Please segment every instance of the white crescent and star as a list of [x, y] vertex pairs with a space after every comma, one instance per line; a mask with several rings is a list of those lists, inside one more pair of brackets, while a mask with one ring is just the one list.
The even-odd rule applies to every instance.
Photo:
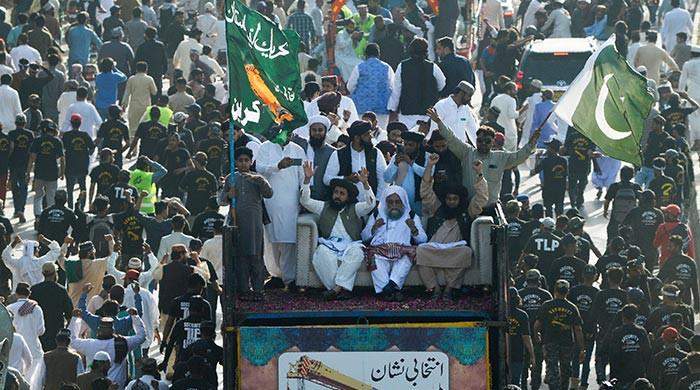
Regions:
[[606, 137], [612, 140], [621, 140], [631, 136], [631, 131], [622, 132], [614, 129], [606, 120], [604, 107], [609, 94], [609, 90], [607, 85], [608, 81], [614, 74], [608, 74], [604, 76], [603, 81], [597, 100], [595, 110], [595, 117], [596, 123]]

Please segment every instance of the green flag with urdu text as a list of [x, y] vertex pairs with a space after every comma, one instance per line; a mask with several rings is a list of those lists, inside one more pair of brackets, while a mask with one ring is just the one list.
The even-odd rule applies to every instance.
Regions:
[[[231, 117], [233, 122], [239, 125], [247, 132], [262, 134], [274, 142], [283, 143], [291, 131], [306, 124], [307, 120], [300, 94], [302, 88], [298, 61], [299, 37], [295, 31], [282, 29], [275, 23], [263, 15], [249, 8], [239, 0], [226, 0], [225, 12], [229, 85], [229, 101], [231, 105]], [[276, 135], [268, 133], [269, 128], [281, 126], [281, 131]]]

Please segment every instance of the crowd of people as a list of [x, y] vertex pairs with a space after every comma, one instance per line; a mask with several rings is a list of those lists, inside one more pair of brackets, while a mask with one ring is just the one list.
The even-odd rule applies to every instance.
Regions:
[[[509, 379], [513, 386], [540, 389], [543, 366], [549, 389], [586, 388], [593, 354], [596, 381], [617, 380], [621, 389], [694, 389], [700, 379], [700, 338], [693, 331], [700, 300], [693, 233], [687, 218], [695, 206], [693, 145], [697, 145], [700, 63], [688, 43], [693, 31], [682, 2], [671, 0], [658, 6], [612, 0], [610, 4], [522, 1], [512, 27], [504, 23], [500, 2], [488, 0], [481, 5], [478, 44], [469, 58], [458, 54], [466, 11], [454, 0], [440, 1], [437, 16], [426, 4], [410, 1], [346, 1], [336, 22], [331, 22], [328, 3], [254, 1], [250, 7], [298, 33], [305, 49], [299, 54], [301, 86], [308, 122], [277, 144], [251, 133], [230, 118], [226, 72], [224, 5], [200, 1], [102, 0], [95, 2], [21, 1], [0, 16], [0, 200], [10, 205], [0, 220], [2, 259], [0, 290], [15, 326], [6, 388], [35, 389], [209, 389], [218, 387], [217, 369], [224, 352], [216, 343], [217, 313], [223, 282], [222, 237], [226, 224], [239, 226], [232, 284], [241, 302], [265, 302], [272, 289], [292, 300], [299, 291], [297, 284], [297, 225], [300, 214], [313, 215], [319, 233], [311, 264], [325, 291], [306, 291], [322, 301], [352, 300], [367, 293], [385, 301], [470, 299], [464, 275], [472, 266], [471, 224], [481, 215], [494, 215], [500, 206], [506, 213], [510, 275]], [[518, 80], [516, 70], [524, 45], [532, 39], [588, 35], [603, 40], [614, 33], [617, 50], [644, 76], [657, 101], [643, 129], [641, 167], [629, 167], [603, 154], [588, 138], [550, 118], [555, 95], [538, 80]], [[606, 247], [599, 250], [586, 229], [585, 190], [591, 176], [608, 223]], [[521, 174], [540, 175], [542, 203], [520, 190]], [[356, 275], [363, 268], [371, 273], [371, 293], [356, 287]], [[403, 285], [414, 267], [424, 286], [410, 289]], [[334, 43], [326, 39], [328, 29], [337, 29]], [[481, 93], [481, 108], [471, 105], [476, 93]], [[24, 214], [31, 193], [33, 217]]]

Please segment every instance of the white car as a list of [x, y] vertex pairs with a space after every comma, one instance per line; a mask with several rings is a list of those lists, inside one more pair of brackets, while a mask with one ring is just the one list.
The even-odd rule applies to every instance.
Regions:
[[587, 60], [597, 47], [597, 41], [587, 38], [550, 38], [542, 40], [533, 41], [526, 46], [519, 64], [519, 69], [516, 76], [516, 81], [521, 85], [529, 85], [532, 80], [537, 79], [542, 82], [543, 88], [553, 90], [555, 101], [560, 97], [583, 68]]

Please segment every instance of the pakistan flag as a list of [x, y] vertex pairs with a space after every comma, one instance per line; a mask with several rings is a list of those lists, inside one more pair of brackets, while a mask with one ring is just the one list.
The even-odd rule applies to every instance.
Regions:
[[[261, 14], [249, 8], [239, 0], [226, 0], [225, 11], [229, 84], [229, 98], [232, 121], [251, 133], [262, 133], [273, 142], [284, 142], [290, 131], [307, 123], [307, 119], [300, 96], [301, 84], [298, 60], [298, 52], [300, 41], [298, 34], [291, 30], [282, 30], [278, 25]], [[272, 128], [282, 128], [278, 134], [268, 132]]]
[[646, 119], [654, 102], [654, 98], [648, 90], [646, 78], [631, 68], [623, 56], [618, 53], [614, 45], [614, 36], [595, 51], [587, 61], [584, 68], [558, 102], [554, 111], [560, 119], [572, 126], [593, 142], [608, 156], [640, 166], [641, 162], [640, 151], [640, 141]]

